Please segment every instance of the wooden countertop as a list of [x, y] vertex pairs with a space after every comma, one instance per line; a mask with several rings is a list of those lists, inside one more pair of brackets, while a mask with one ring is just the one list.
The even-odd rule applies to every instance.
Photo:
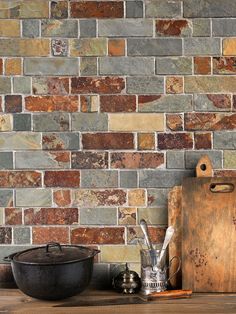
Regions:
[[167, 300], [150, 301], [145, 304], [114, 305], [104, 306], [82, 307], [53, 307], [56, 305], [74, 302], [81, 300], [99, 300], [117, 297], [120, 298], [123, 296], [112, 291], [86, 291], [75, 297], [60, 301], [44, 301], [33, 299], [23, 294], [17, 289], [0, 289], [0, 313], [23, 313], [21, 314], [35, 313], [45, 314], [52, 313], [68, 313], [72, 314], [75, 313], [86, 314], [90, 313], [97, 314], [106, 314], [110, 313], [115, 314], [140, 314], [173, 313], [177, 314], [192, 313], [197, 314], [202, 313], [206, 314], [215, 313], [213, 314], [227, 313], [236, 314], [236, 294], [195, 294], [189, 299]]

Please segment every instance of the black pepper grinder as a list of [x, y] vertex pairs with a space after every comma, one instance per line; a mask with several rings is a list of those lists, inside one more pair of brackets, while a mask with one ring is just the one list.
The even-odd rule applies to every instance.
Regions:
[[131, 294], [136, 293], [140, 290], [141, 286], [141, 280], [138, 274], [134, 271], [129, 270], [128, 265], [126, 262], [126, 267], [125, 271], [120, 272], [117, 276], [113, 278], [113, 282], [112, 283], [115, 290], [122, 293], [127, 294]]

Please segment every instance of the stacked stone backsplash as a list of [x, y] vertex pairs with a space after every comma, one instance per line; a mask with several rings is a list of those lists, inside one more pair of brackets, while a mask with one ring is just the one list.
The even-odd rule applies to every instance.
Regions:
[[128, 1], [94, 1], [0, 0], [0, 191], [0, 259], [11, 252], [30, 246], [41, 245], [51, 241], [94, 246], [100, 249], [97, 268], [100, 281], [109, 277], [109, 264], [130, 262], [132, 268], [138, 269], [139, 251], [136, 238], [142, 236], [137, 222], [144, 217], [151, 225], [150, 232], [154, 243], [162, 242], [167, 222], [167, 195], [170, 188], [181, 183], [183, 177], [193, 175], [197, 160], [204, 154], [208, 154], [213, 162], [216, 175], [236, 176], [236, 24], [236, 3], [231, 0], [202, 0], [170, 1], [166, 0]]

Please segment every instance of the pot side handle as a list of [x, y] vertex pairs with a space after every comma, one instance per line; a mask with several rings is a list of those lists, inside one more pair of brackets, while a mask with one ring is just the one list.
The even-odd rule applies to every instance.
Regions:
[[10, 262], [14, 259], [12, 258], [18, 253], [13, 253], [8, 256], [3, 258], [4, 261], [6, 262]]

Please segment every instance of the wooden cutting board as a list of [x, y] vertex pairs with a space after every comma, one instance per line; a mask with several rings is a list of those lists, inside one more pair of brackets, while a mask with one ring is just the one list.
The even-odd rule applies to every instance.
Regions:
[[182, 187], [182, 285], [183, 289], [190, 289], [196, 292], [236, 292], [236, 178], [213, 178], [203, 177], [201, 178], [188, 178], [184, 179]]

